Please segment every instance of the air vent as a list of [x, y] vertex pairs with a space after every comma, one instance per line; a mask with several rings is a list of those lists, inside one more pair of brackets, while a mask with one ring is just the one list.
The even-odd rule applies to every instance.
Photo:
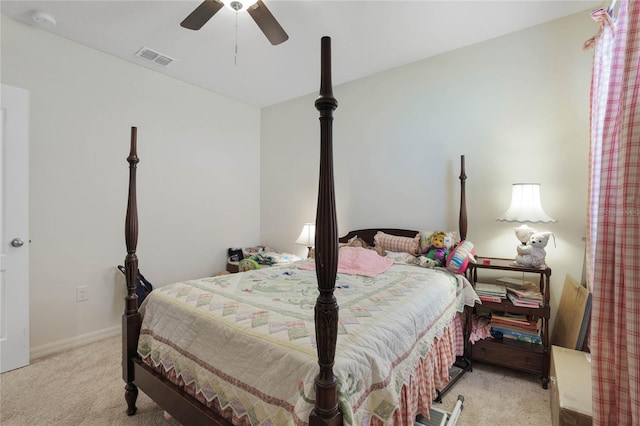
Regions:
[[160, 53], [148, 48], [142, 47], [136, 54], [136, 56], [140, 57], [166, 67], [176, 59], [172, 58]]

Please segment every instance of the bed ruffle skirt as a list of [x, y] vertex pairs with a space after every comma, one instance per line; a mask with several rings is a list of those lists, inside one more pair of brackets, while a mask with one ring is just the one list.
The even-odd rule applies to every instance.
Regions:
[[442, 389], [449, 381], [449, 368], [455, 361], [458, 347], [459, 335], [463, 334], [461, 329], [462, 314], [458, 313], [450, 326], [446, 328], [441, 337], [436, 339], [431, 349], [424, 358], [421, 358], [414, 372], [404, 385], [401, 391], [401, 400], [398, 408], [394, 411], [392, 421], [386, 423], [376, 417], [371, 419], [370, 424], [374, 426], [391, 425], [414, 426], [417, 413], [428, 418], [431, 405], [438, 395], [436, 389]]

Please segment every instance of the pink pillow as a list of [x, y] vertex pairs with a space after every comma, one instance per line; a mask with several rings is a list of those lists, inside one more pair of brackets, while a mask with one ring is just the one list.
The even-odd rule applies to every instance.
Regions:
[[463, 240], [451, 251], [446, 261], [446, 266], [449, 271], [457, 274], [461, 274], [465, 272], [468, 266], [469, 261], [474, 259], [475, 251], [474, 245], [469, 241]]
[[374, 242], [376, 247], [381, 247], [385, 250], [396, 252], [404, 252], [417, 255], [420, 244], [420, 233], [417, 233], [415, 237], [404, 237], [391, 235], [380, 231], [378, 231], [374, 237]]

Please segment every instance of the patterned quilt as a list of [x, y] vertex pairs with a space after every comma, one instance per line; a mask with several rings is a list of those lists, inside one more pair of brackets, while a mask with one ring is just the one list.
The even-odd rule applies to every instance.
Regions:
[[[299, 268], [301, 262], [241, 273], [178, 283], [153, 290], [142, 307], [143, 320], [138, 351], [143, 360], [202, 401], [222, 411], [235, 423], [261, 425], [307, 425], [314, 398], [314, 379], [318, 371], [314, 324], [314, 305], [318, 293], [315, 272]], [[338, 274], [335, 293], [339, 306], [339, 331], [334, 372], [338, 379], [339, 399], [345, 424], [392, 423], [396, 409], [402, 400], [402, 386], [413, 380], [417, 368], [465, 304], [473, 305], [477, 297], [465, 278], [442, 271], [395, 263], [388, 271], [373, 278], [354, 275]]]

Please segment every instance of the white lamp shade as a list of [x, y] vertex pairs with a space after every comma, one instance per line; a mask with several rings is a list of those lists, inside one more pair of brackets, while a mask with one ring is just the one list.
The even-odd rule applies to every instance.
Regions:
[[497, 221], [512, 222], [553, 223], [558, 222], [544, 211], [541, 204], [540, 193], [540, 184], [532, 183], [518, 183], [512, 185], [512, 197], [509, 209], [502, 215], [496, 219]]
[[309, 248], [314, 246], [315, 242], [315, 223], [305, 223], [299, 236], [296, 240], [295, 243], [302, 245]]

